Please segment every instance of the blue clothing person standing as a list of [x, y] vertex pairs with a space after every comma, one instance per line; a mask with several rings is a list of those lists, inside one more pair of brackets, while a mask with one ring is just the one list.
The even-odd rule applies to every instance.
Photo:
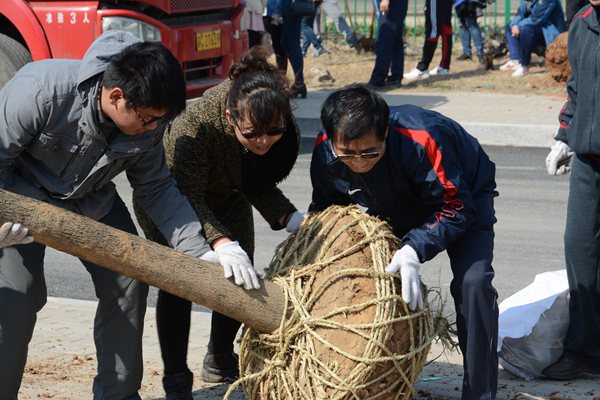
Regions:
[[460, 61], [463, 60], [471, 59], [471, 38], [476, 50], [478, 59], [481, 64], [485, 63], [483, 56], [483, 41], [480, 27], [477, 22], [477, 18], [481, 13], [482, 8], [485, 8], [486, 4], [475, 0], [455, 0], [454, 7], [459, 20], [460, 26], [460, 35], [463, 51], [463, 53], [456, 59]]
[[374, 0], [374, 8], [379, 11], [378, 16], [378, 35], [375, 48], [376, 58], [369, 84], [373, 89], [383, 88], [387, 85], [390, 86], [400, 86], [403, 75], [404, 65], [404, 52], [403, 29], [404, 20], [406, 16], [408, 4], [408, 0]]

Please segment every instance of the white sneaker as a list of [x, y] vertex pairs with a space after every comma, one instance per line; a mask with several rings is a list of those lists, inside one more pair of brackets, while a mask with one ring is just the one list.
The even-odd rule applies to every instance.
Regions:
[[434, 76], [437, 75], [449, 75], [449, 69], [443, 68], [439, 66], [438, 67], [433, 69], [429, 71], [429, 74]]
[[419, 78], [424, 79], [429, 78], [430, 74], [429, 71], [420, 71], [419, 69], [415, 68], [409, 72], [403, 75], [404, 78], [408, 80], [412, 80], [419, 79]]
[[512, 75], [512, 77], [520, 77], [524, 76], [528, 74], [529, 68], [525, 66], [519, 65], [515, 70]]
[[501, 66], [498, 68], [502, 71], [513, 71], [517, 69], [520, 65], [519, 61], [515, 59], [511, 59]]

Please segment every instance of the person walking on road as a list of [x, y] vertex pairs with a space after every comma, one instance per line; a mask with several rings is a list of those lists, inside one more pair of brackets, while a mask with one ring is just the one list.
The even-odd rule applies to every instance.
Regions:
[[555, 137], [556, 141], [545, 162], [550, 175], [561, 175], [571, 170], [564, 241], [566, 267], [569, 286], [569, 323], [562, 356], [554, 363], [541, 372], [548, 378], [567, 380], [575, 379], [585, 374], [600, 374], [600, 226], [598, 222], [600, 215], [600, 136], [596, 128], [600, 122], [600, 113], [595, 104], [600, 92], [598, 85], [600, 78], [597, 68], [600, 56], [595, 49], [600, 41], [599, 15], [600, 0], [591, 0], [589, 5], [580, 10], [572, 20], [569, 31], [568, 54], [572, 70], [567, 86], [568, 99], [559, 116], [560, 126]]
[[[112, 180], [124, 170], [133, 189], [134, 197], [158, 225], [170, 244], [177, 250], [211, 262], [219, 262], [219, 257], [204, 239], [200, 222], [186, 198], [180, 192], [166, 165], [162, 137], [165, 125], [185, 108], [185, 82], [179, 61], [161, 44], [141, 41], [126, 32], [110, 31], [96, 38], [81, 60], [45, 60], [27, 64], [0, 90], [0, 187], [77, 213], [132, 234], [137, 233], [131, 217]], [[92, 389], [94, 400], [138, 399], [143, 370], [142, 337], [148, 287], [143, 283], [82, 260], [93, 281], [98, 301], [94, 324], [94, 334], [98, 366]], [[0, 382], [0, 400], [17, 399], [37, 314], [46, 303], [47, 293], [44, 272], [45, 245], [34, 243], [23, 227], [9, 222], [0, 229]]]

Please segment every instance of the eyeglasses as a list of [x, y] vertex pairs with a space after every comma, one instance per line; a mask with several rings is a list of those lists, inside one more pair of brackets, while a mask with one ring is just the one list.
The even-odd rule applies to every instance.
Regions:
[[234, 125], [242, 136], [247, 139], [255, 139], [260, 137], [264, 135], [271, 136], [276, 136], [283, 135], [286, 131], [287, 127], [285, 125], [283, 126], [267, 130], [259, 130], [249, 131], [243, 132], [240, 128], [235, 121]]
[[172, 118], [170, 114], [168, 113], [164, 115], [159, 117], [155, 116], [148, 117], [144, 117], [140, 114], [135, 106], [131, 103], [129, 103], [130, 106], [143, 126], [146, 126], [152, 124], [156, 122], [160, 125], [167, 124]]
[[351, 154], [337, 155], [332, 144], [332, 150], [333, 154], [337, 159], [341, 161], [346, 162], [359, 158], [368, 159], [374, 159], [380, 156], [384, 153], [385, 149], [385, 141], [380, 150], [375, 152], [368, 152], [357, 154]]

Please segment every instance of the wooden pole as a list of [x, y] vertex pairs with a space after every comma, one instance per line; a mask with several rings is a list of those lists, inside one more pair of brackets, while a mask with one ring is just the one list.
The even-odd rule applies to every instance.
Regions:
[[262, 281], [261, 289], [247, 291], [230, 280], [224, 278], [222, 267], [176, 251], [172, 249], [131, 234], [113, 228], [91, 219], [46, 203], [0, 189], [0, 223], [7, 221], [19, 223], [28, 228], [35, 241], [138, 280], [221, 313], [237, 320], [261, 332], [271, 332], [278, 328], [284, 313], [284, 295], [277, 285], [268, 281]]

